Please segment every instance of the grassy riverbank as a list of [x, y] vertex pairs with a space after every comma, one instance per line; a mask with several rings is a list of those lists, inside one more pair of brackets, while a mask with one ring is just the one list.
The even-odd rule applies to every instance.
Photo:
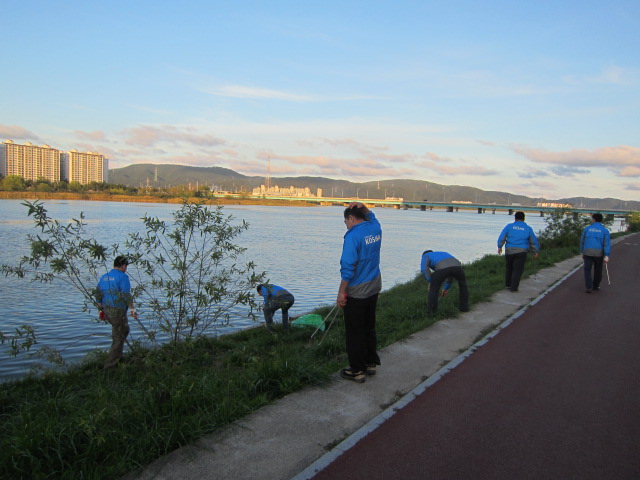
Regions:
[[[321, 384], [340, 368], [347, 365], [342, 324], [340, 316], [322, 343], [309, 339], [312, 329], [293, 329], [288, 334], [278, 330], [273, 334], [261, 327], [214, 339], [209, 339], [132, 355], [116, 370], [104, 371], [101, 367], [104, 354], [97, 353], [82, 365], [65, 374], [49, 374], [43, 377], [10, 382], [0, 385], [0, 478], [25, 479], [63, 478], [104, 479], [116, 478], [167, 453], [223, 426], [285, 395], [310, 385]], [[457, 284], [442, 301], [437, 316], [427, 316], [425, 312], [426, 282], [418, 277], [381, 294], [378, 305], [378, 340], [381, 349], [431, 325], [440, 320], [457, 316]], [[491, 255], [465, 266], [469, 285], [471, 306], [487, 300], [504, 286], [504, 258]], [[525, 272], [527, 276], [576, 254], [577, 250], [565, 248], [544, 251], [536, 263], [529, 257]], [[326, 315], [328, 307], [319, 312]]]
[[259, 205], [282, 206], [315, 206], [316, 204], [302, 201], [244, 197], [240, 196], [220, 196], [213, 198], [161, 195], [146, 195], [142, 194], [136, 195], [117, 194], [102, 192], [90, 192], [82, 193], [66, 192], [8, 191], [0, 191], [0, 199], [48, 200], [72, 200], [126, 202], [181, 204], [186, 201], [191, 203], [202, 202], [208, 205]]

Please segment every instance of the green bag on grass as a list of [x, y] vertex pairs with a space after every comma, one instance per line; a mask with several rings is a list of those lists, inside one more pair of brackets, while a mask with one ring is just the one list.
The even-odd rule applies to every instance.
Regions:
[[292, 326], [308, 326], [321, 329], [320, 330], [325, 331], [325, 326], [324, 321], [322, 316], [318, 314], [306, 314], [296, 319], [291, 321]]

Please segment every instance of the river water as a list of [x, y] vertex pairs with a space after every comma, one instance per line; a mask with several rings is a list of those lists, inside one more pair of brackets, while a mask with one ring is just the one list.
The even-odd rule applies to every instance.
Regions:
[[[292, 292], [296, 300], [289, 314], [296, 316], [310, 311], [319, 305], [330, 305], [335, 302], [339, 281], [339, 261], [343, 236], [345, 232], [341, 207], [277, 207], [257, 206], [224, 206], [225, 214], [232, 215], [238, 224], [244, 218], [251, 226], [237, 238], [235, 243], [247, 248], [246, 258], [255, 261], [257, 271], [266, 271], [270, 282], [283, 286]], [[374, 212], [382, 225], [383, 235], [381, 266], [384, 290], [414, 278], [418, 272], [421, 253], [426, 249], [449, 251], [465, 264], [489, 253], [496, 253], [496, 240], [503, 226], [514, 220], [504, 212], [478, 214], [474, 211], [445, 212], [375, 208]], [[82, 311], [82, 299], [80, 294], [62, 285], [36, 284], [24, 279], [0, 277], [0, 329], [5, 335], [12, 334], [14, 328], [25, 323], [32, 324], [36, 329], [40, 346], [50, 346], [63, 350], [64, 359], [71, 362], [78, 361], [87, 353], [97, 348], [106, 349], [110, 344], [110, 326], [90, 321], [96, 316]], [[169, 222], [179, 205], [116, 202], [46, 201], [49, 216], [65, 224], [84, 212], [88, 232], [101, 244], [123, 243], [129, 233], [143, 231], [142, 216], [147, 214]], [[27, 235], [38, 233], [21, 200], [0, 200], [0, 264], [17, 265], [21, 256], [29, 254]], [[8, 357], [8, 345], [0, 345], [0, 380], [20, 376], [36, 361], [23, 355], [16, 358]], [[221, 326], [214, 334], [222, 334], [256, 325], [250, 319], [238, 317], [227, 326]], [[526, 222], [537, 232], [545, 227], [543, 217], [529, 215]]]

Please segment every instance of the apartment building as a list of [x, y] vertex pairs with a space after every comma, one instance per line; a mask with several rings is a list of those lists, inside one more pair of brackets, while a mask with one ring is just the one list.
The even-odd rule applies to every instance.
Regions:
[[39, 146], [34, 145], [28, 142], [25, 145], [17, 144], [10, 140], [5, 140], [0, 147], [0, 172], [3, 176], [14, 175], [20, 176], [26, 180], [37, 180], [43, 178], [52, 182], [57, 182], [61, 180], [61, 158], [62, 152], [47, 145]]
[[63, 155], [62, 163], [64, 171], [63, 178], [71, 182], [75, 181], [81, 184], [87, 184], [91, 182], [108, 182], [108, 160], [101, 154], [94, 152], [79, 152], [74, 149]]
[[52, 182], [63, 180], [70, 182], [75, 181], [81, 184], [87, 184], [91, 182], [108, 182], [108, 161], [103, 155], [93, 152], [79, 152], [74, 149], [65, 153], [46, 145], [39, 147], [28, 142], [24, 145], [16, 144], [11, 140], [6, 140], [0, 146], [0, 174], [4, 176], [17, 175], [27, 180], [37, 180], [43, 178]]

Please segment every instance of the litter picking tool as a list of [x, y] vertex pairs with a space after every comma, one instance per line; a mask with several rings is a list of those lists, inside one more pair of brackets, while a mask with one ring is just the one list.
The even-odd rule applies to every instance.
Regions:
[[[318, 344], [321, 344], [335, 320], [339, 311], [337, 303], [334, 306], [324, 319], [322, 324], [314, 331], [310, 338], [312, 339], [321, 328], [321, 326], [325, 326], [324, 331], [322, 338]], [[331, 318], [331, 319], [327, 327], [327, 321]]]
[[609, 285], [611, 285], [610, 278], [609, 274], [608, 265], [609, 264], [605, 263], [605, 269], [607, 274], [608, 284]]

